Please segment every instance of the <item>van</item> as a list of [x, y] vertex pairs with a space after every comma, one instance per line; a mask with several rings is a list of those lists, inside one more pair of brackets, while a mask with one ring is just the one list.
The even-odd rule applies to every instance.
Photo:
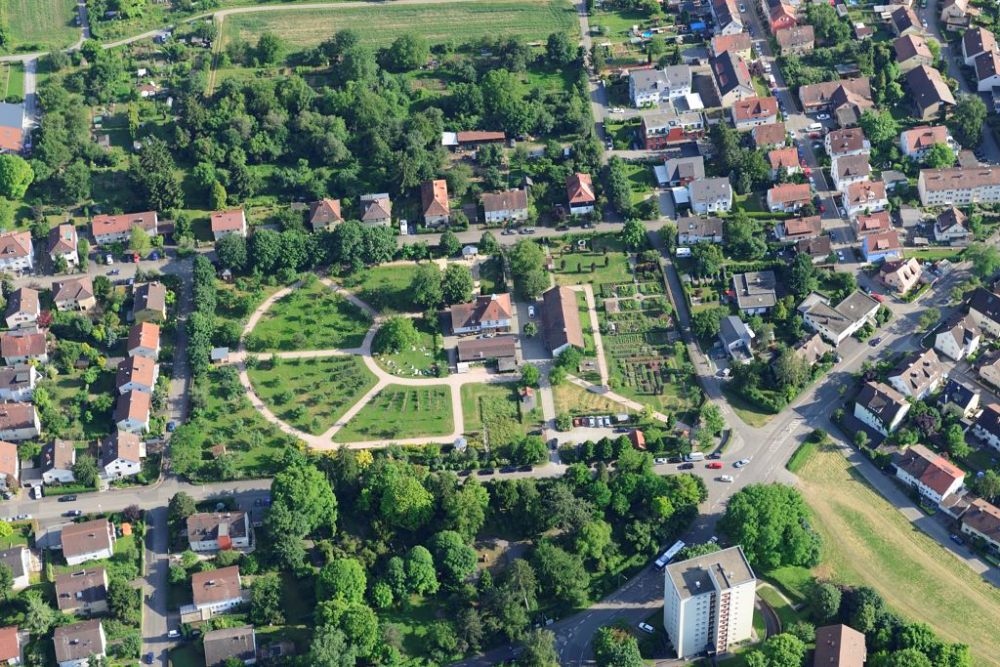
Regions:
[[705, 458], [705, 454], [701, 452], [691, 452], [685, 456], [685, 460], [689, 462], [694, 462], [703, 461]]
[[806, 127], [806, 132], [818, 132], [823, 130], [822, 123], [815, 122]]

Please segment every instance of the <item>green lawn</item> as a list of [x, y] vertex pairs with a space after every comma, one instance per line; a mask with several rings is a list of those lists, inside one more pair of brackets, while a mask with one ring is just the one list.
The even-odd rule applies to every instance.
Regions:
[[414, 322], [420, 337], [420, 343], [413, 348], [401, 350], [394, 354], [374, 354], [375, 361], [388, 372], [401, 377], [435, 377], [435, 367], [448, 367], [447, 352], [442, 348], [443, 340], [434, 328], [422, 318]]
[[657, 185], [652, 165], [643, 163], [634, 163], [626, 162], [624, 168], [630, 182], [632, 189], [632, 203], [635, 204], [645, 200]]
[[76, 13], [77, 0], [4, 0], [0, 5], [0, 18], [7, 27], [10, 42], [16, 50], [40, 50], [47, 51], [69, 46], [77, 40], [82, 31], [73, 24]]
[[[401, 638], [403, 653], [415, 657], [424, 655], [426, 650], [424, 638], [432, 624], [439, 621], [447, 621], [453, 618], [454, 610], [446, 607], [439, 608], [434, 600], [426, 600], [419, 596], [411, 596], [409, 600], [405, 601], [402, 605], [388, 610], [380, 611], [380, 619], [384, 624], [394, 626]], [[451, 657], [456, 659], [461, 657], [457, 654]]]
[[461, 399], [466, 434], [481, 434], [488, 431], [489, 444], [493, 447], [505, 445], [526, 434], [533, 422], [531, 413], [525, 416], [521, 413], [516, 385], [511, 382], [501, 384], [466, 384], [461, 387]]
[[287, 423], [300, 430], [314, 434], [324, 433], [376, 383], [376, 377], [366, 368], [362, 358], [355, 356], [329, 357], [301, 359], [277, 359], [262, 361], [248, 371], [256, 393], [272, 411]]
[[86, 371], [81, 369], [74, 369], [67, 373], [62, 373], [51, 379], [43, 379], [38, 385], [50, 394], [52, 408], [42, 408], [39, 413], [43, 427], [49, 434], [59, 438], [81, 442], [89, 442], [109, 434], [112, 427], [113, 401], [104, 409], [97, 408], [95, 402], [99, 396], [115, 396], [115, 366], [108, 370], [98, 373], [96, 381], [88, 387], [85, 386], [83, 377]]
[[797, 472], [806, 464], [808, 460], [815, 452], [818, 444], [810, 440], [811, 441], [804, 441], [800, 444], [787, 463], [786, 468], [793, 473]]
[[929, 247], [927, 248], [907, 248], [904, 253], [907, 258], [913, 257], [921, 261], [935, 261], [943, 259], [947, 259], [952, 262], [959, 261], [964, 248], [958, 247]]
[[787, 566], [768, 571], [765, 576], [771, 581], [796, 605], [806, 603], [815, 578], [808, 569], [796, 566]]
[[387, 46], [400, 35], [417, 33], [432, 43], [473, 41], [485, 36], [519, 35], [530, 41], [543, 40], [551, 33], [575, 31], [577, 26], [576, 14], [566, 0], [494, 0], [490, 2], [455, 2], [444, 7], [411, 5], [407, 6], [379, 5], [370, 7], [328, 10], [315, 9], [266, 12], [230, 16], [225, 22], [222, 35], [227, 42], [237, 39], [254, 44], [263, 32], [275, 32], [293, 49], [303, 49], [315, 46], [339, 30], [350, 28], [358, 32], [363, 40], [377, 46]]
[[560, 252], [554, 254], [555, 274], [556, 283], [560, 285], [593, 284], [596, 299], [602, 296], [601, 284], [611, 284], [632, 283], [632, 276], [628, 263], [628, 256], [620, 242], [616, 239], [600, 236], [588, 239], [587, 249], [580, 252], [575, 240], [563, 247]]
[[20, 63], [9, 63], [0, 67], [0, 89], [2, 89], [4, 99], [11, 97], [23, 98], [24, 92], [24, 66]]
[[10, 524], [13, 529], [13, 533], [9, 536], [0, 538], [0, 550], [5, 550], [15, 546], [28, 546], [33, 531], [30, 522], [19, 522]]
[[794, 623], [800, 620], [800, 616], [780, 595], [777, 590], [766, 584], [762, 585], [758, 585], [757, 594], [761, 599], [774, 609], [782, 625], [782, 630], [786, 629]]
[[417, 269], [417, 264], [392, 264], [366, 269], [359, 273], [344, 278], [343, 283], [349, 288], [362, 300], [379, 312], [417, 312], [421, 309], [413, 303], [410, 286]]
[[760, 411], [757, 407], [750, 403], [734, 392], [724, 388], [723, 393], [730, 406], [740, 419], [751, 426], [760, 428], [767, 425], [774, 415]]
[[441, 385], [422, 387], [409, 387], [398, 385], [388, 385], [352, 419], [348, 425], [334, 436], [336, 442], [352, 442], [383, 439], [401, 439], [447, 435], [454, 430], [454, 419], [452, 414], [449, 387]]
[[311, 284], [295, 290], [273, 304], [261, 318], [246, 340], [248, 349], [255, 351], [283, 351], [358, 348], [371, 325], [370, 319], [364, 312], [341, 295], [317, 280]]

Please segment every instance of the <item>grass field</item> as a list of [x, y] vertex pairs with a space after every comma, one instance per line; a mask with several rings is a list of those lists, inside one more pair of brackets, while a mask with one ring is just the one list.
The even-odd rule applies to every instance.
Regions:
[[365, 335], [371, 324], [367, 314], [318, 280], [310, 285], [299, 288], [274, 303], [257, 324], [247, 339], [247, 347], [254, 351], [268, 351], [311, 350], [360, 347]]
[[352, 442], [381, 439], [399, 439], [440, 436], [450, 434], [455, 427], [451, 407], [450, 391], [447, 386], [435, 385], [424, 387], [410, 387], [399, 385], [388, 385], [357, 413], [347, 426], [333, 435], [336, 442]]
[[417, 312], [421, 309], [412, 302], [410, 286], [417, 269], [417, 264], [392, 264], [367, 269], [344, 280], [345, 287], [349, 288], [362, 300], [379, 312]]
[[20, 63], [6, 63], [0, 69], [0, 92], [2, 92], [2, 100], [11, 97], [23, 98], [24, 94], [24, 66]]
[[10, 39], [15, 49], [34, 50], [50, 50], [67, 47], [77, 41], [81, 31], [73, 23], [76, 12], [77, 0], [0, 0], [0, 19], [8, 26]]
[[598, 394], [592, 393], [576, 385], [566, 382], [553, 388], [554, 401], [557, 414], [566, 413], [576, 415], [616, 414], [635, 413], [625, 406], [610, 400]]
[[893, 609], [911, 620], [926, 622], [945, 640], [969, 644], [975, 664], [992, 664], [1000, 648], [1000, 633], [995, 632], [1000, 614], [1000, 591], [988, 584], [910, 522], [851, 470], [848, 461], [837, 451], [823, 448], [812, 456], [800, 471], [801, 488], [815, 516], [815, 525], [824, 539], [822, 564], [816, 571], [817, 576], [843, 583], [868, 585], [878, 591]]
[[569, 3], [564, 0], [494, 0], [490, 2], [459, 2], [436, 6], [407, 5], [403, 6], [383, 5], [370, 7], [329, 10], [314, 9], [265, 12], [230, 16], [224, 23], [223, 36], [226, 41], [237, 39], [255, 44], [261, 34], [268, 31], [278, 34], [293, 50], [315, 46], [339, 30], [350, 28], [358, 32], [362, 39], [378, 46], [385, 46], [401, 35], [417, 33], [432, 43], [473, 41], [484, 36], [519, 35], [528, 40], [543, 40], [553, 32], [568, 32], [576, 29], [576, 17]]
[[332, 426], [341, 415], [375, 385], [376, 379], [357, 355], [319, 358], [276, 360], [261, 363], [249, 371], [249, 376], [257, 394], [271, 410], [283, 420], [298, 429], [314, 434], [323, 433]]
[[426, 323], [422, 317], [414, 321], [421, 342], [414, 348], [404, 349], [394, 354], [377, 354], [373, 356], [379, 366], [388, 372], [401, 377], [434, 377], [435, 366], [440, 365], [447, 367], [447, 353], [442, 347], [443, 341], [432, 327]]
[[513, 383], [493, 384], [477, 384], [465, 384], [461, 388], [461, 400], [466, 434], [481, 434], [488, 430], [488, 440], [491, 447], [503, 446], [512, 442], [527, 434], [530, 426], [538, 420], [533, 418], [541, 411], [537, 409], [526, 415], [522, 415], [518, 402], [516, 387]]

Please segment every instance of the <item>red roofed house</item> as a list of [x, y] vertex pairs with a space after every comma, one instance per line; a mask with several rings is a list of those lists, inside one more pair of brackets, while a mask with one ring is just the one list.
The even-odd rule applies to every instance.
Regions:
[[460, 335], [478, 334], [486, 332], [508, 332], [512, 325], [513, 309], [509, 293], [478, 296], [475, 301], [465, 304], [456, 304], [451, 307], [451, 320], [453, 334]]
[[964, 484], [965, 473], [954, 464], [920, 444], [909, 447], [895, 457], [893, 462], [896, 470], [896, 477], [904, 483], [913, 487], [923, 496], [937, 504], [945, 497], [957, 491]]
[[749, 97], [735, 102], [732, 108], [732, 116], [734, 127], [739, 130], [749, 129], [758, 126], [777, 122], [778, 108], [777, 100], [772, 97]]
[[140, 227], [151, 236], [157, 235], [158, 216], [154, 210], [144, 212], [116, 215], [100, 215], [94, 216], [91, 226], [92, 235], [99, 246], [118, 242], [127, 242], [130, 238], [132, 227]]
[[870, 213], [885, 210], [888, 206], [885, 184], [881, 181], [859, 181], [848, 185], [843, 201], [848, 215], [852, 217], [861, 213]]
[[30, 231], [14, 231], [0, 234], [0, 271], [19, 273], [32, 270], [34, 265], [33, 245]]
[[941, 143], [946, 145], [954, 151], [957, 145], [947, 128], [941, 124], [937, 126], [921, 126], [900, 132], [900, 146], [903, 154], [917, 160], [922, 160], [931, 146]]
[[215, 242], [219, 241], [223, 237], [232, 234], [237, 234], [244, 237], [247, 237], [247, 222], [244, 209], [233, 209], [235, 210], [218, 211], [211, 213], [211, 229]]
[[40, 363], [48, 363], [48, 357], [45, 333], [32, 333], [21, 335], [5, 332], [0, 335], [0, 352], [6, 364], [11, 365], [23, 364], [33, 361]]
[[962, 524], [961, 529], [964, 534], [979, 537], [987, 543], [994, 553], [1000, 553], [1000, 509], [986, 501], [978, 498], [972, 502], [970, 507], [962, 516], [961, 520]]
[[0, 441], [0, 489], [6, 490], [18, 487], [20, 471], [20, 460], [18, 454], [17, 446], [12, 443], [4, 441]]
[[114, 413], [114, 421], [119, 429], [133, 433], [142, 433], [148, 431], [151, 411], [151, 394], [132, 390], [118, 397]]
[[797, 242], [801, 240], [806, 240], [818, 237], [822, 234], [822, 229], [821, 216], [814, 216], [788, 219], [775, 225], [775, 235], [780, 241], [787, 242]]
[[630, 431], [628, 436], [633, 445], [637, 449], [642, 450], [646, 450], [646, 443], [644, 433], [640, 430], [634, 429]]
[[17, 625], [0, 628], [0, 665], [10, 665], [12, 666], [21, 664], [21, 652]]
[[52, 261], [56, 262], [60, 257], [66, 261], [67, 266], [74, 267], [79, 264], [78, 247], [78, 235], [75, 227], [71, 224], [61, 224], [50, 230], [48, 240], [48, 253]]
[[575, 173], [567, 177], [566, 185], [569, 210], [572, 215], [581, 215], [591, 213], [594, 209], [594, 205], [596, 200], [591, 175], [583, 173]]
[[215, 614], [224, 612], [242, 604], [241, 579], [238, 566], [231, 566], [193, 574], [191, 581], [194, 607], [208, 618]]
[[450, 220], [450, 206], [446, 181], [442, 179], [426, 181], [421, 184], [421, 199], [422, 211], [425, 222], [428, 226], [447, 225]]
[[767, 202], [770, 212], [793, 212], [811, 201], [811, 190], [809, 184], [798, 184], [788, 183], [775, 186], [767, 191]]
[[780, 1], [770, 9], [769, 22], [769, 26], [772, 34], [776, 33], [780, 30], [791, 28], [797, 26], [797, 20], [795, 14], [795, 8]]
[[151, 322], [139, 322], [132, 327], [129, 334], [127, 348], [129, 356], [143, 356], [157, 361], [160, 350], [160, 326]]
[[138, 391], [153, 394], [159, 374], [158, 364], [153, 360], [144, 356], [129, 356], [118, 363], [116, 378], [116, 386], [119, 394], [125, 394], [131, 391]]
[[797, 149], [793, 147], [775, 149], [768, 152], [768, 159], [770, 164], [772, 181], [776, 181], [781, 173], [782, 168], [788, 174], [794, 174], [801, 170]]
[[24, 146], [24, 126], [25, 112], [23, 104], [18, 104], [3, 102], [0, 105], [0, 152], [7, 153], [20, 153]]
[[391, 224], [392, 206], [391, 200], [388, 194], [384, 193], [364, 194], [360, 199], [360, 203], [362, 212], [361, 223], [371, 226], [387, 226]]
[[883, 232], [890, 230], [892, 227], [889, 211], [880, 211], [867, 215], [858, 215], [854, 220], [854, 229], [857, 236], [861, 236]]
[[343, 221], [341, 210], [341, 203], [339, 199], [333, 199], [325, 198], [310, 204], [309, 217], [309, 222], [314, 231], [320, 231], [329, 229]]

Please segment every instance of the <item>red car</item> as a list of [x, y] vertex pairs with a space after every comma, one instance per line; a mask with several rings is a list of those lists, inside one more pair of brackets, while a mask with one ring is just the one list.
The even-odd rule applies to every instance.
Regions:
[[717, 461], [713, 461], [713, 462], [708, 463], [706, 467], [709, 469], [720, 469], [723, 467], [722, 463]]

